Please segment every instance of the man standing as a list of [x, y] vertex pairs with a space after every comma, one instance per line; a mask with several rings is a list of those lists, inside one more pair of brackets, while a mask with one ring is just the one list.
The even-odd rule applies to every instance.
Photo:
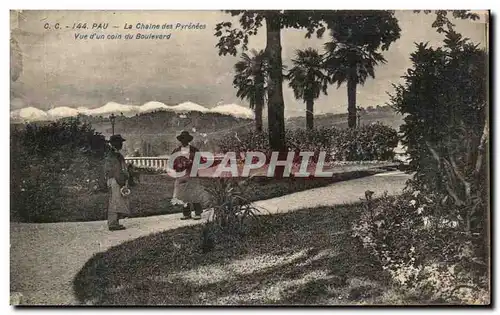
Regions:
[[109, 144], [110, 142], [111, 147], [106, 157], [105, 164], [105, 174], [109, 191], [108, 218], [108, 227], [110, 231], [122, 230], [126, 228], [119, 224], [119, 215], [125, 216], [130, 215], [129, 201], [128, 196], [124, 196], [121, 191], [121, 188], [128, 184], [129, 177], [130, 177], [126, 163], [124, 158], [120, 151], [122, 149], [125, 139], [121, 137], [122, 136], [118, 134], [110, 137]]

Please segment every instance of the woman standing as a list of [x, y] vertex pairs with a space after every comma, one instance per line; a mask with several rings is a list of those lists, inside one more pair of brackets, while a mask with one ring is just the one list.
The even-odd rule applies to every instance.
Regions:
[[199, 150], [195, 147], [189, 144], [193, 140], [193, 136], [186, 131], [182, 131], [180, 135], [177, 136], [177, 140], [182, 144], [180, 146], [173, 150], [172, 154], [180, 152], [182, 156], [178, 156], [174, 162], [174, 168], [177, 172], [186, 171], [185, 175], [175, 180], [173, 198], [181, 201], [185, 203], [181, 220], [191, 219], [191, 211], [194, 210], [195, 214], [193, 219], [197, 220], [201, 219], [202, 207], [202, 200], [203, 192], [197, 178], [191, 178], [190, 174], [195, 155]]
[[130, 216], [129, 197], [122, 195], [121, 190], [128, 182], [130, 175], [124, 158], [120, 151], [122, 149], [125, 139], [121, 137], [122, 136], [118, 134], [110, 137], [109, 141], [111, 148], [106, 157], [105, 164], [105, 174], [109, 191], [108, 216], [108, 227], [110, 231], [122, 230], [126, 228], [119, 224], [119, 216]]

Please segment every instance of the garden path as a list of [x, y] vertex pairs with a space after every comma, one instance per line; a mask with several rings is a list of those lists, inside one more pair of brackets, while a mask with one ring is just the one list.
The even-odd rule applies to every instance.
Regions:
[[[26, 223], [10, 223], [10, 247], [11, 293], [16, 292], [22, 296], [22, 304], [51, 305], [68, 305], [77, 304], [72, 288], [73, 277], [93, 255], [121, 243], [151, 234], [204, 222], [210, 213], [204, 212], [200, 221], [180, 221], [181, 214], [174, 214], [121, 220], [127, 230], [111, 232], [107, 230], [106, 221], [51, 223], [38, 224]], [[313, 189], [254, 203], [264, 213], [275, 213], [292, 211], [305, 208], [313, 208], [321, 206], [331, 206], [359, 201], [367, 189], [375, 192], [375, 197], [386, 191], [390, 194], [397, 194], [401, 192], [409, 175], [396, 171], [335, 183], [328, 186]]]

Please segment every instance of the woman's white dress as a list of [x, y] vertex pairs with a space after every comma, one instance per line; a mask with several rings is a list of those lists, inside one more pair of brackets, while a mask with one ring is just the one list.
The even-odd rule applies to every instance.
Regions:
[[[198, 177], [190, 177], [190, 173], [186, 171], [186, 174], [182, 177], [176, 178], [174, 186], [173, 198], [181, 201], [185, 203], [203, 203], [206, 193], [201, 185], [200, 185]], [[181, 155], [189, 159], [190, 157], [190, 147], [181, 147]]]

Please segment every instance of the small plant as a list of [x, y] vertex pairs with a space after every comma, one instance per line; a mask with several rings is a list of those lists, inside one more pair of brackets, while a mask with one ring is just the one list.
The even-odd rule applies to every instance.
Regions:
[[253, 206], [249, 200], [245, 196], [247, 180], [238, 182], [230, 178], [219, 178], [212, 182], [211, 186], [206, 188], [211, 197], [211, 202], [213, 213], [210, 219], [212, 221], [223, 231], [231, 233], [235, 232], [237, 233], [241, 232], [245, 222], [248, 219], [258, 220], [257, 214], [259, 210]]
[[258, 215], [259, 211], [245, 196], [248, 179], [244, 181], [237, 182], [233, 179], [229, 178], [218, 178], [205, 187], [211, 198], [210, 202], [212, 213], [202, 230], [201, 245], [202, 251], [206, 252], [210, 250], [214, 247], [215, 240], [219, 237], [230, 238], [238, 238], [244, 235], [244, 229], [250, 219], [257, 225], [251, 225], [259, 227], [260, 223]]

